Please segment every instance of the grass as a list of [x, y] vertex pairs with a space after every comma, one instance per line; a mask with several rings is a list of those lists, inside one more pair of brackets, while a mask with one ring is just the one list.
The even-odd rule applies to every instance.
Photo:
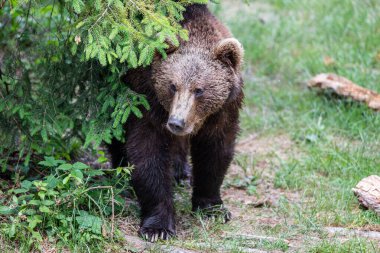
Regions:
[[[358, 237], [330, 237], [323, 231], [323, 227], [330, 226], [376, 230], [380, 232], [380, 219], [374, 212], [361, 210], [351, 190], [361, 179], [367, 176], [380, 173], [380, 115], [357, 103], [306, 89], [306, 82], [314, 75], [325, 72], [333, 72], [346, 77], [363, 86], [380, 91], [380, 2], [376, 0], [266, 0], [250, 1], [251, 5], [246, 5], [241, 1], [224, 0], [221, 5], [212, 5], [213, 10], [243, 44], [246, 52], [245, 76], [245, 106], [241, 115], [242, 141], [254, 133], [259, 136], [251, 142], [256, 146], [254, 151], [248, 150], [235, 158], [235, 165], [243, 169], [227, 177], [223, 192], [227, 203], [234, 215], [233, 222], [226, 224], [204, 220], [190, 215], [189, 190], [180, 188], [176, 191], [176, 205], [178, 216], [178, 238], [164, 244], [207, 252], [244, 252], [244, 247], [260, 249], [264, 251], [329, 253], [334, 252], [380, 252], [380, 242]], [[254, 209], [249, 203], [264, 196], [277, 197], [276, 204]], [[134, 235], [138, 222], [135, 207], [131, 216], [134, 229], [123, 231]], [[113, 251], [133, 251], [133, 247], [116, 245], [106, 246]], [[246, 234], [276, 237], [274, 240], [246, 238]], [[280, 140], [285, 136], [291, 144], [283, 147]], [[159, 253], [159, 246], [155, 245], [150, 251]], [[70, 245], [72, 251], [81, 251]], [[93, 245], [93, 252], [100, 250]]]
[[[290, 135], [304, 155], [282, 165], [277, 172], [276, 177], [277, 186], [303, 191], [315, 199], [316, 204], [304, 210], [314, 209], [327, 215], [318, 218], [324, 221], [321, 225], [347, 225], [380, 224], [380, 219], [373, 215], [368, 215], [357, 211], [357, 203], [351, 192], [351, 188], [363, 177], [379, 173], [380, 167], [379, 157], [380, 119], [379, 115], [371, 111], [364, 106], [356, 103], [318, 94], [305, 88], [305, 82], [317, 73], [332, 72], [348, 77], [355, 82], [372, 89], [380, 90], [379, 54], [380, 50], [380, 20], [379, 16], [380, 4], [376, 1], [357, 1], [353, 0], [335, 1], [267, 1], [273, 12], [266, 23], [262, 23], [248, 15], [246, 20], [231, 19], [230, 24], [233, 31], [244, 44], [246, 51], [247, 69], [254, 69], [255, 79], [246, 78], [246, 102], [247, 108], [242, 115], [244, 133], [257, 132], [274, 134], [284, 132]], [[331, 64], [323, 61], [327, 57], [333, 59]], [[258, 5], [259, 1], [253, 1], [253, 7]], [[258, 9], [256, 17], [261, 13]]]
[[348, 252], [352, 253], [367, 252], [378, 252], [375, 250], [377, 250], [374, 246], [374, 245], [369, 244], [362, 240], [358, 239], [356, 240], [351, 240], [347, 242], [342, 243], [340, 242], [335, 242], [333, 243], [324, 241], [319, 244], [311, 249], [310, 252], [315, 253], [344, 253]]
[[[306, 89], [306, 83], [311, 77], [319, 73], [332, 72], [344, 76], [365, 87], [380, 91], [380, 8], [379, 1], [337, 0], [326, 1], [312, 0], [272, 0], [268, 1], [251, 1], [251, 5], [247, 7], [232, 8], [237, 2], [225, 1], [225, 7], [221, 6], [215, 9], [220, 18], [227, 17], [226, 21], [236, 37], [244, 44], [246, 54], [245, 81], [246, 106], [242, 114], [242, 139], [253, 133], [265, 136], [269, 140], [283, 134], [289, 135], [298, 154], [282, 159], [279, 164], [270, 167], [275, 171], [274, 187], [290, 191], [298, 191], [301, 201], [294, 203], [286, 200], [277, 210], [298, 226], [292, 227], [284, 223], [280, 224], [280, 232], [274, 234], [281, 235], [285, 232], [290, 234], [311, 233], [325, 226], [335, 226], [380, 229], [380, 218], [373, 212], [360, 210], [351, 190], [361, 179], [367, 176], [380, 173], [379, 147], [380, 131], [380, 116], [364, 106], [355, 102], [337, 98], [329, 94], [322, 94]], [[380, 252], [379, 244], [352, 238], [346, 243], [337, 247], [337, 242], [326, 240], [314, 247], [305, 247], [304, 251], [319, 252]], [[231, 11], [236, 13], [227, 15]]]

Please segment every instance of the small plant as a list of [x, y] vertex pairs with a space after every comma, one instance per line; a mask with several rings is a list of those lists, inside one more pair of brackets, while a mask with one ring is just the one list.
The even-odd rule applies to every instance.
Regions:
[[227, 179], [226, 184], [227, 187], [232, 187], [238, 189], [244, 190], [246, 191], [248, 195], [255, 195], [257, 192], [257, 186], [258, 182], [256, 181], [260, 178], [256, 173], [254, 169], [255, 163], [253, 157], [254, 156], [242, 155], [237, 155], [234, 161], [239, 168], [241, 168], [243, 172], [243, 175], [239, 175], [230, 179]]
[[246, 191], [248, 195], [255, 195], [257, 191], [257, 187], [258, 181], [257, 183], [257, 178], [253, 176], [247, 176], [243, 177], [235, 177], [230, 180], [228, 180], [227, 185], [227, 187], [232, 187], [237, 189], [241, 189]]
[[[101, 241], [105, 238], [112, 238], [115, 234], [115, 215], [123, 211], [125, 203], [124, 199], [120, 196], [121, 192], [129, 188], [128, 184], [131, 168], [121, 168], [105, 170], [95, 170], [84, 164], [79, 162], [72, 164], [61, 160], [57, 160], [52, 157], [45, 157], [45, 160], [40, 162], [41, 166], [51, 170], [51, 174], [40, 179], [20, 181], [17, 186], [4, 192], [5, 197], [0, 202], [0, 215], [5, 221], [0, 226], [1, 233], [12, 239], [25, 243], [28, 247], [39, 249], [42, 238], [46, 235], [49, 239], [67, 242], [74, 241], [79, 244]], [[107, 220], [111, 216], [111, 223]]]
[[296, 133], [296, 139], [309, 144], [315, 144], [321, 141], [326, 140], [325, 126], [323, 123], [323, 117], [319, 116], [317, 121], [316, 124], [309, 125], [309, 126], [299, 133]]

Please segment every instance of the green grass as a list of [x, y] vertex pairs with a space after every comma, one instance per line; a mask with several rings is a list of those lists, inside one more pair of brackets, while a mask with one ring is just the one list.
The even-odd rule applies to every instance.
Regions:
[[[334, 1], [278, 1], [268, 1], [273, 9], [272, 17], [268, 22], [263, 24], [249, 16], [244, 20], [232, 20], [230, 24], [233, 31], [244, 44], [246, 51], [246, 69], [254, 69], [255, 78], [246, 77], [246, 102], [247, 108], [242, 115], [244, 133], [257, 132], [273, 133], [285, 132], [291, 136], [304, 155], [282, 166], [277, 173], [277, 181], [284, 187], [301, 190], [317, 200], [314, 207], [321, 212], [330, 211], [335, 213], [333, 220], [327, 218], [325, 223], [334, 222], [341, 225], [369, 223], [380, 224], [380, 219], [373, 216], [369, 217], [356, 211], [356, 201], [351, 192], [351, 188], [362, 178], [380, 172], [379, 148], [380, 128], [380, 116], [362, 105], [328, 96], [321, 95], [307, 89], [305, 84], [315, 73], [332, 72], [345, 76], [366, 87], [380, 91], [380, 59], [376, 58], [380, 51], [380, 3], [376, 1], [356, 1], [352, 0]], [[325, 66], [323, 59], [327, 55], [335, 60], [334, 66]], [[337, 146], [336, 142], [346, 142], [343, 147]], [[356, 215], [363, 216], [362, 222]]]
[[361, 252], [370, 253], [374, 253], [378, 252], [378, 249], [375, 244], [366, 242], [362, 240], [356, 239], [352, 239], [354, 240], [350, 240], [343, 243], [339, 242], [335, 242], [333, 243], [324, 241], [319, 244], [311, 249], [310, 252], [313, 253], [363, 253]]
[[[344, 76], [364, 86], [375, 89], [379, 89], [380, 61], [377, 57], [380, 51], [379, 47], [380, 35], [380, 20], [378, 16], [380, 6], [377, 1], [334, 0], [330, 1], [293, 1], [262, 1], [262, 3], [271, 3], [272, 12], [268, 22], [263, 24], [257, 17], [260, 12], [260, 8], [255, 15], [243, 15], [229, 21], [231, 29], [244, 45], [246, 53], [246, 67], [248, 74], [246, 78], [246, 103], [249, 110], [255, 110], [249, 113], [243, 114], [243, 126], [246, 131], [265, 131], [274, 128], [280, 128], [290, 130], [303, 130], [314, 127], [320, 119], [329, 131], [342, 133], [346, 136], [358, 138], [379, 138], [379, 117], [363, 107], [343, 101], [318, 96], [313, 92], [307, 90], [305, 84], [313, 75], [324, 72], [333, 72]], [[324, 64], [323, 59], [327, 56], [335, 60], [335, 64], [328, 66]], [[252, 1], [254, 6], [245, 8], [255, 8], [255, 3], [260, 1]], [[252, 69], [255, 76], [251, 77]]]
[[[266, 192], [259, 188], [266, 179], [259, 162], [267, 162], [273, 176], [272, 188], [276, 192], [286, 194], [280, 196], [277, 205], [255, 209], [237, 201], [228, 203], [242, 212], [242, 216], [235, 217], [231, 224], [206, 221], [190, 215], [190, 191], [182, 188], [177, 189], [176, 208], [180, 218], [179, 237], [164, 244], [207, 252], [219, 252], [222, 248], [228, 252], [242, 252], [241, 246], [270, 251], [327, 253], [338, 252], [380, 252], [380, 243], [361, 238], [329, 238], [322, 229], [327, 226], [339, 226], [349, 228], [363, 228], [380, 230], [380, 218], [374, 212], [361, 210], [351, 190], [365, 176], [380, 174], [380, 115], [370, 110], [365, 105], [306, 89], [306, 82], [317, 73], [332, 72], [346, 77], [363, 86], [380, 91], [380, 2], [376, 0], [268, 0], [252, 1], [250, 6], [243, 5], [243, 1], [223, 0], [221, 6], [211, 6], [221, 20], [229, 26], [236, 37], [244, 44], [246, 61], [244, 73], [245, 85], [245, 106], [241, 115], [242, 139], [254, 133], [269, 140], [286, 134], [292, 141], [292, 155], [287, 155], [286, 159], [271, 155], [239, 155], [234, 162], [244, 169], [244, 173], [226, 179], [225, 189], [241, 187], [255, 197]], [[279, 239], [273, 241], [263, 240], [248, 240], [238, 236], [247, 228], [251, 228], [251, 234], [271, 236]], [[296, 250], [289, 247], [285, 240], [299, 240]], [[275, 224], [260, 222], [259, 218], [276, 220]], [[135, 222], [134, 226], [138, 226], [136, 210], [132, 210]], [[223, 237], [223, 231], [236, 235], [229, 238]], [[324, 62], [325, 57], [333, 58], [333, 63]], [[286, 197], [288, 193], [296, 194], [296, 199]], [[83, 251], [72, 245], [68, 246], [74, 251]], [[159, 252], [156, 245], [151, 252]], [[97, 252], [98, 248], [92, 245], [93, 252]], [[119, 251], [131, 249], [126, 246]]]

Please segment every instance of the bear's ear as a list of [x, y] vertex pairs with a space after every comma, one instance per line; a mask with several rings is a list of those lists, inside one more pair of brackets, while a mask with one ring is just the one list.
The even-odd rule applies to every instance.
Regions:
[[243, 62], [244, 52], [244, 50], [240, 42], [234, 38], [228, 38], [219, 42], [215, 47], [213, 51], [215, 58], [220, 60], [232, 67], [235, 71], [239, 70]]

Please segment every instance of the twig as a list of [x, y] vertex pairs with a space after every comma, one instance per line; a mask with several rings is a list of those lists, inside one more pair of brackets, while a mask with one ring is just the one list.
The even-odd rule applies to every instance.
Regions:
[[234, 234], [228, 233], [224, 236], [222, 237], [227, 238], [241, 238], [247, 240], [265, 240], [271, 242], [282, 241], [286, 243], [287, 244], [289, 244], [289, 241], [287, 240], [275, 237], [267, 236], [256, 235], [246, 234]]
[[110, 186], [94, 186], [96, 187], [91, 187], [86, 189], [83, 193], [93, 190], [100, 189], [110, 189], [114, 187]]
[[114, 192], [112, 187], [111, 189], [111, 196], [112, 194], [111, 203], [112, 209], [111, 224], [111, 239], [113, 239], [114, 235], [114, 219], [115, 217], [114, 212], [115, 214], [114, 209]]
[[131, 244], [131, 246], [138, 249], [139, 251], [144, 252], [151, 250], [149, 249], [157, 248], [157, 246], [160, 250], [160, 252], [181, 253], [195, 253], [200, 251], [194, 251], [180, 248], [172, 246], [162, 245], [155, 243], [151, 243], [143, 240], [138, 237], [134, 236], [126, 235], [124, 236], [127, 242]]
[[324, 229], [328, 232], [327, 233], [334, 235], [349, 236], [355, 236], [364, 237], [366, 238], [380, 240], [380, 232], [374, 231], [369, 231], [354, 229], [350, 229], [339, 227], [327, 227]]
[[[233, 247], [233, 249], [238, 250], [238, 252], [249, 253], [268, 253], [268, 251], [261, 250], [259, 249], [243, 247]], [[227, 247], [222, 247], [218, 246], [220, 247], [216, 247], [216, 251], [219, 252], [231, 252], [232, 249], [232, 247], [225, 246]], [[209, 245], [206, 243], [197, 243], [196, 246], [202, 248], [209, 248]], [[202, 252], [208, 252], [203, 250]]]
[[97, 24], [104, 16], [107, 12], [110, 6], [110, 2], [109, 2], [106, 8], [101, 15], [88, 30], [90, 32], [95, 25], [97, 25]]

